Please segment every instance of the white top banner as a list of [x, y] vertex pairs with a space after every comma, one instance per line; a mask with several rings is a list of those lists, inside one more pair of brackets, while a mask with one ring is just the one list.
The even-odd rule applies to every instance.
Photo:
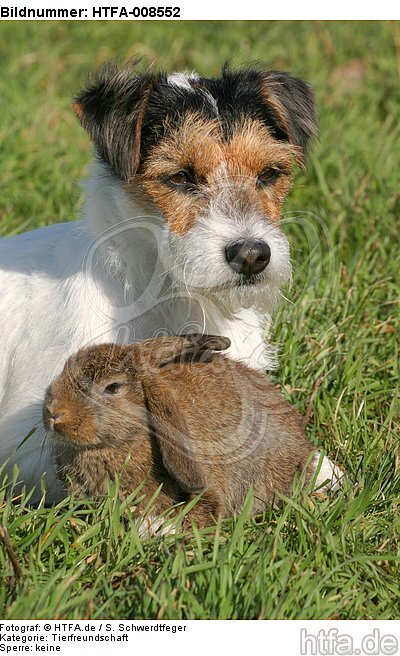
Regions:
[[178, 20], [283, 20], [287, 19], [304, 20], [335, 20], [339, 19], [358, 20], [398, 19], [400, 15], [400, 3], [393, 0], [381, 0], [381, 2], [351, 3], [345, 0], [321, 3], [317, 0], [276, 2], [268, 2], [257, 0], [228, 0], [217, 2], [213, 0], [204, 0], [197, 2], [190, 0], [11, 0], [0, 0], [0, 16], [2, 20]]

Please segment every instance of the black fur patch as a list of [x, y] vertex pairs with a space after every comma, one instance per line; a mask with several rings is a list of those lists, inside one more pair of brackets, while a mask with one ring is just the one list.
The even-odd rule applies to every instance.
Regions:
[[[208, 119], [218, 119], [225, 139], [229, 140], [238, 124], [246, 117], [257, 119], [266, 125], [275, 139], [289, 142], [298, 147], [304, 160], [310, 140], [316, 133], [316, 121], [312, 91], [306, 83], [285, 73], [252, 69], [233, 71], [225, 66], [220, 79], [201, 78], [190, 80], [191, 90], [168, 82], [166, 73], [136, 73], [132, 66], [120, 69], [115, 65], [106, 65], [89, 83], [88, 87], [76, 99], [75, 107], [77, 114], [92, 140], [99, 155], [119, 178], [126, 181], [134, 175], [151, 147], [166, 135], [172, 127], [177, 127], [188, 112], [196, 111]], [[133, 155], [140, 147], [140, 159]]]
[[102, 67], [99, 72], [90, 78], [87, 87], [75, 98], [74, 107], [78, 117], [94, 144], [98, 155], [109, 165], [111, 170], [121, 179], [125, 181], [130, 179], [136, 172], [137, 167], [134, 156], [135, 149], [141, 145], [137, 143], [137, 123], [142, 104], [154, 86], [162, 80], [162, 74], [153, 75], [148, 73], [136, 74], [132, 66], [120, 68], [115, 64], [110, 63]]

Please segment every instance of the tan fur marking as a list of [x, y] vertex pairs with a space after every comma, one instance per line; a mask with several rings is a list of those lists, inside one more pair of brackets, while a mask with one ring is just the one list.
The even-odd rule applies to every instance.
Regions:
[[234, 134], [227, 147], [226, 154], [230, 162], [237, 163], [243, 171], [257, 177], [262, 171], [268, 167], [278, 166], [290, 170], [293, 157], [293, 147], [288, 144], [275, 140], [269, 133], [266, 127], [257, 121], [251, 120], [247, 120], [243, 124]]
[[140, 162], [141, 134], [144, 115], [147, 107], [150, 95], [153, 89], [153, 84], [150, 84], [145, 92], [138, 111], [137, 114], [135, 133], [133, 158], [133, 171], [137, 171]]
[[79, 120], [82, 120], [83, 116], [83, 107], [81, 103], [77, 102], [73, 102], [72, 105], [72, 107], [75, 113]]
[[[140, 181], [143, 189], [153, 200], [163, 214], [171, 230], [177, 234], [184, 234], [193, 227], [198, 217], [206, 210], [207, 206], [223, 189], [231, 188], [241, 205], [264, 212], [268, 218], [275, 221], [279, 220], [282, 205], [291, 182], [291, 164], [297, 150], [288, 144], [276, 141], [260, 121], [248, 120], [238, 126], [230, 140], [225, 141], [217, 120], [206, 120], [197, 114], [188, 115], [182, 126], [152, 148], [143, 168]], [[196, 192], [191, 193], [169, 187], [159, 179], [166, 175], [171, 175], [189, 167], [195, 172], [200, 183]], [[277, 168], [286, 172], [266, 187], [260, 188], [257, 184], [257, 177], [268, 168]]]
[[[264, 83], [261, 88], [261, 92], [265, 99], [268, 104], [272, 107], [290, 138], [291, 138], [291, 132], [286, 116], [284, 108], [276, 97], [273, 92], [273, 86], [269, 80], [269, 83]], [[303, 155], [300, 149], [293, 145], [292, 144], [293, 156], [297, 164], [304, 170], [305, 168], [305, 163]]]

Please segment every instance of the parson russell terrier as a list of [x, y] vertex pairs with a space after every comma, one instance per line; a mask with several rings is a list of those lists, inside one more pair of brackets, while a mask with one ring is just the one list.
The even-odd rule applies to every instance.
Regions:
[[[312, 91], [306, 83], [285, 73], [248, 68], [237, 72], [225, 66], [219, 79], [202, 78], [196, 74], [138, 71], [134, 64], [121, 68], [111, 63], [94, 76], [73, 103], [74, 111], [94, 144], [95, 156], [88, 182], [82, 220], [36, 230], [0, 241], [0, 462], [17, 463], [26, 488], [36, 485], [35, 499], [40, 497], [40, 477], [46, 472], [47, 501], [55, 501], [65, 494], [56, 478], [50, 445], [41, 420], [42, 401], [48, 384], [60, 372], [67, 357], [86, 344], [116, 341], [125, 342], [169, 333], [206, 332], [228, 336], [232, 342], [230, 356], [261, 370], [274, 367], [274, 349], [265, 343], [265, 330], [279, 299], [281, 286], [290, 279], [291, 271], [288, 241], [279, 228], [280, 210], [291, 184], [293, 163], [305, 167], [308, 145], [317, 130]], [[316, 483], [329, 478], [334, 486], [340, 471], [325, 457]]]

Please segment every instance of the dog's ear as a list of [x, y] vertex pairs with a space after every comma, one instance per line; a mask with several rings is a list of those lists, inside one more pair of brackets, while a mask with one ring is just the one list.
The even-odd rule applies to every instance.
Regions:
[[229, 338], [220, 336], [196, 333], [191, 334], [160, 337], [141, 341], [127, 347], [134, 357], [135, 363], [138, 369], [149, 369], [153, 367], [156, 369], [174, 363], [197, 362], [210, 362], [215, 355], [229, 348], [231, 343]]
[[159, 375], [144, 374], [142, 378], [142, 383], [147, 410], [149, 414], [149, 427], [156, 439], [160, 450], [162, 461], [166, 469], [184, 491], [193, 494], [198, 494], [204, 491], [206, 484], [201, 468], [196, 462], [194, 453], [191, 447], [189, 431], [184, 417], [175, 399], [170, 385], [166, 384]]
[[286, 133], [288, 140], [296, 149], [296, 161], [304, 168], [311, 139], [318, 135], [318, 127], [315, 109], [314, 95], [310, 86], [302, 80], [285, 73], [273, 71], [262, 72], [262, 81], [261, 92], [267, 102], [273, 110], [280, 124], [280, 128]]
[[101, 157], [123, 181], [127, 181], [136, 173], [140, 160], [140, 142], [142, 123], [147, 104], [152, 91], [161, 75], [146, 72], [137, 74], [134, 62], [120, 69], [115, 63], [108, 63], [90, 77], [86, 88], [74, 99], [73, 108], [82, 125], [88, 133]]

